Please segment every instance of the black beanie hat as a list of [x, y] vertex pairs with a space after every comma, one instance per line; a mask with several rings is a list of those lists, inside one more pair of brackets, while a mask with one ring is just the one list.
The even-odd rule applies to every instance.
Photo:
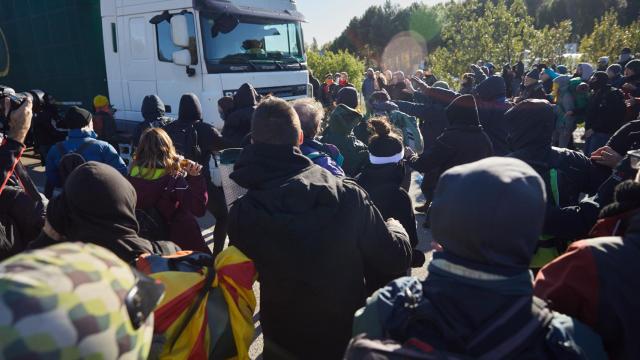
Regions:
[[527, 73], [526, 76], [527, 77], [537, 80], [539, 80], [540, 71], [536, 68], [534, 68], [534, 69]]
[[73, 106], [67, 110], [63, 119], [61, 127], [68, 129], [81, 129], [89, 125], [92, 120], [92, 116], [90, 112], [77, 106]]
[[358, 106], [358, 94], [356, 89], [352, 87], [348, 86], [339, 90], [337, 96], [337, 104], [343, 104], [355, 110]]
[[370, 160], [372, 164], [381, 164], [398, 163], [404, 156], [404, 147], [401, 139], [397, 136], [391, 133], [391, 124], [385, 119], [378, 118], [376, 119], [371, 119], [369, 123], [375, 134], [370, 140], [369, 147]]
[[588, 83], [591, 89], [596, 91], [601, 89], [607, 85], [609, 80], [607, 73], [602, 71], [596, 71], [592, 76]]
[[635, 59], [633, 60], [632, 60], [626, 64], [625, 68], [627, 68], [634, 72], [635, 75], [640, 75], [640, 59]]
[[446, 108], [446, 115], [450, 125], [468, 125], [475, 126], [479, 125], [479, 120], [475, 98], [472, 95], [468, 94], [457, 97]]

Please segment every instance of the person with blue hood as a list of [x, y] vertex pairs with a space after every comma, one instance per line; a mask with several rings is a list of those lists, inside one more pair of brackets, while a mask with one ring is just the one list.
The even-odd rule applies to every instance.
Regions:
[[165, 116], [165, 106], [161, 99], [156, 95], [147, 95], [143, 100], [141, 108], [141, 111], [144, 121], [138, 124], [135, 129], [132, 138], [132, 143], [134, 148], [137, 147], [142, 133], [149, 128], [162, 128], [172, 121], [172, 119]]
[[250, 132], [251, 126], [251, 118], [260, 98], [257, 92], [252, 85], [245, 83], [240, 88], [237, 93], [233, 96], [234, 102], [234, 109], [225, 120], [224, 126], [221, 135], [235, 147], [241, 147], [247, 142], [247, 136]]
[[495, 156], [503, 156], [509, 153], [507, 141], [507, 126], [504, 119], [505, 112], [511, 108], [511, 104], [506, 97], [506, 86], [505, 81], [501, 76], [494, 75], [489, 77], [476, 87], [476, 98], [478, 101], [478, 113], [480, 123], [492, 142]]
[[585, 325], [570, 317], [550, 310], [548, 304], [533, 295], [532, 275], [528, 268], [544, 223], [546, 199], [544, 182], [532, 168], [520, 160], [493, 157], [450, 169], [442, 175], [431, 209], [433, 239], [440, 244], [442, 251], [435, 252], [428, 268], [428, 277], [422, 282], [413, 277], [404, 277], [391, 282], [368, 299], [366, 306], [355, 313], [353, 336], [361, 336], [353, 340], [345, 359], [371, 358], [360, 347], [359, 358], [354, 351], [363, 336], [377, 343], [382, 350], [386, 346], [377, 342], [391, 340], [397, 350], [401, 347], [425, 358], [447, 358], [500, 359], [606, 359], [600, 337]]
[[568, 74], [568, 68], [564, 65], [558, 65], [556, 69], [558, 74], [560, 75], [564, 75]]
[[568, 75], [562, 75], [557, 77], [553, 80], [554, 86], [553, 90], [556, 104], [555, 108], [557, 116], [555, 129], [553, 137], [553, 144], [561, 148], [568, 148], [572, 141], [573, 133], [576, 128], [576, 120], [574, 112], [575, 108], [575, 100], [574, 95], [570, 92], [569, 87], [571, 79]]

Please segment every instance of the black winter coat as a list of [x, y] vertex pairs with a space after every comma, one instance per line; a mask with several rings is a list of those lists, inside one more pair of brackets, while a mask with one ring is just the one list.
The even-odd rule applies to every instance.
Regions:
[[251, 119], [258, 102], [258, 95], [255, 89], [250, 84], [243, 84], [234, 96], [234, 111], [230, 113], [226, 119], [222, 132], [222, 136], [234, 146], [232, 147], [242, 147], [243, 139], [251, 132]]
[[634, 120], [622, 126], [610, 139], [606, 145], [609, 146], [619, 154], [624, 155], [630, 150], [640, 149], [640, 120]]
[[596, 92], [590, 97], [586, 113], [585, 128], [599, 133], [612, 134], [616, 132], [622, 125], [625, 117], [626, 107], [624, 96], [620, 90], [607, 86]]
[[240, 185], [248, 189], [248, 193], [234, 203], [230, 210], [229, 221], [230, 244], [237, 247], [256, 263], [261, 289], [260, 305], [262, 327], [265, 340], [264, 359], [341, 359], [350, 337], [354, 312], [364, 304], [367, 294], [364, 282], [372, 276], [391, 275], [408, 270], [411, 260], [411, 247], [406, 232], [396, 226], [388, 226], [365, 192], [353, 180], [337, 178], [302, 155], [297, 147], [259, 144], [253, 144], [245, 147], [230, 177]]

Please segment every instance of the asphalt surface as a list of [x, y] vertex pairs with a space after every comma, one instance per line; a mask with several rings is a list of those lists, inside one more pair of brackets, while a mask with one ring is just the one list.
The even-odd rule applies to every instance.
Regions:
[[[412, 269], [412, 275], [424, 280], [427, 275], [427, 266], [431, 258], [431, 234], [429, 230], [422, 227], [424, 220], [424, 214], [416, 214], [419, 240], [418, 248], [426, 253], [427, 262], [420, 268]], [[45, 179], [46, 179], [44, 167], [40, 165], [40, 160], [35, 157], [32, 152], [27, 151], [22, 158], [22, 162], [27, 168], [30, 175], [41, 192], [44, 192]], [[260, 295], [259, 282], [254, 285], [254, 292], [258, 301], [258, 305], [254, 319], [256, 330], [256, 337], [250, 349], [250, 355], [251, 359], [260, 359], [263, 347], [263, 339], [260, 328], [259, 315], [259, 303]], [[199, 220], [206, 241], [212, 248], [213, 231], [215, 224], [215, 219], [208, 212], [207, 215]], [[419, 175], [414, 173], [410, 191], [410, 195], [414, 202], [414, 206], [420, 204], [424, 201], [419, 188]]]

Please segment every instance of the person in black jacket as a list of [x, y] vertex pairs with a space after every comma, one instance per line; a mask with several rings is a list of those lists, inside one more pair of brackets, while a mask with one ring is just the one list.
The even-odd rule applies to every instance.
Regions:
[[[594, 195], [600, 186], [609, 175], [609, 171], [594, 164], [582, 152], [552, 147], [551, 138], [555, 124], [555, 114], [552, 106], [545, 100], [530, 99], [519, 103], [506, 113], [505, 117], [509, 128], [509, 145], [512, 151], [509, 156], [519, 159], [527, 163], [536, 170], [545, 182], [548, 200], [543, 233], [546, 239], [539, 244], [539, 253], [531, 267], [538, 269], [566, 249], [567, 243], [586, 234], [596, 221], [599, 210], [599, 205], [593, 202], [591, 207], [587, 206], [579, 207], [581, 193]], [[549, 255], [544, 257], [542, 253]]]
[[367, 295], [366, 282], [373, 278], [383, 280], [408, 270], [411, 262], [411, 246], [406, 232], [397, 220], [384, 220], [363, 189], [352, 180], [336, 177], [302, 155], [298, 146], [304, 140], [297, 114], [286, 101], [269, 97], [258, 106], [252, 120], [252, 144], [245, 147], [236, 163], [230, 178], [249, 191], [234, 203], [230, 209], [229, 226], [230, 244], [235, 246], [253, 260], [259, 274], [260, 290], [260, 317], [264, 338], [264, 359], [341, 359], [350, 338], [354, 311], [364, 304]]
[[585, 145], [585, 154], [590, 155], [596, 150], [605, 145], [612, 135], [622, 126], [626, 110], [626, 106], [623, 93], [619, 90], [612, 87], [608, 84], [609, 79], [607, 73], [599, 71], [593, 74], [589, 82], [592, 93], [586, 110], [585, 133], [586, 140]]
[[507, 93], [505, 81], [502, 77], [495, 75], [489, 77], [476, 87], [478, 106], [478, 113], [480, 123], [492, 142], [495, 156], [504, 156], [509, 153], [507, 141], [507, 127], [504, 117], [505, 112], [511, 108], [512, 104], [507, 101]]
[[313, 96], [317, 101], [321, 101], [321, 86], [319, 80], [314, 76], [313, 72], [310, 68], [308, 71], [309, 73], [308, 78], [309, 76], [309, 84], [311, 84], [313, 91]]
[[230, 113], [226, 119], [222, 132], [222, 136], [234, 147], [242, 147], [246, 136], [249, 134], [251, 126], [251, 118], [260, 97], [252, 85], [245, 82], [234, 96], [234, 111]]
[[[415, 249], [419, 242], [416, 226], [416, 221], [412, 206], [412, 202], [407, 192], [402, 186], [405, 175], [404, 149], [402, 137], [398, 134], [392, 132], [392, 125], [384, 118], [374, 118], [368, 122], [375, 133], [369, 143], [369, 152], [370, 164], [363, 169], [362, 173], [357, 176], [356, 180], [367, 192], [385, 219], [392, 218], [397, 219], [403, 226], [407, 232], [413, 249], [412, 267], [421, 267], [425, 260], [423, 253]], [[372, 292], [387, 284], [385, 282], [380, 284], [368, 284], [368, 288]], [[398, 274], [399, 278], [405, 274]]]
[[424, 151], [422, 155], [412, 158], [409, 162], [410, 166], [415, 170], [426, 173], [436, 171], [438, 176], [450, 168], [456, 166], [479, 160], [493, 155], [493, 149], [491, 141], [479, 123], [476, 103], [473, 95], [462, 95], [451, 102], [446, 109], [446, 113], [449, 125], [438, 139], [433, 147]]
[[164, 127], [173, 120], [165, 116], [165, 106], [161, 99], [156, 95], [147, 95], [143, 100], [141, 108], [141, 111], [144, 121], [138, 124], [135, 129], [132, 138], [132, 143], [135, 149], [138, 145], [141, 135], [146, 129], [151, 128]]
[[[22, 155], [26, 148], [24, 142], [31, 125], [32, 115], [32, 105], [31, 100], [27, 100], [20, 108], [11, 112], [9, 122], [9, 132], [0, 145], [0, 166], [2, 173], [2, 182], [0, 186], [0, 260], [7, 258], [24, 250], [28, 244], [37, 238], [44, 224], [45, 208], [41, 196], [20, 160]], [[3, 105], [8, 107], [8, 103]]]
[[208, 195], [208, 200], [207, 207], [216, 219], [216, 224], [214, 230], [214, 246], [213, 253], [216, 255], [223, 250], [227, 235], [226, 228], [228, 212], [222, 187], [212, 183], [210, 164], [213, 154], [227, 148], [232, 147], [232, 144], [226, 139], [211, 125], [203, 121], [202, 109], [198, 97], [194, 94], [186, 94], [181, 97], [179, 108], [179, 118], [165, 127], [165, 129], [175, 143], [181, 142], [175, 140], [175, 134], [179, 134], [183, 129], [187, 131], [192, 127], [195, 129], [196, 137], [196, 149], [187, 149], [181, 155], [203, 166], [202, 171], [207, 181]]

